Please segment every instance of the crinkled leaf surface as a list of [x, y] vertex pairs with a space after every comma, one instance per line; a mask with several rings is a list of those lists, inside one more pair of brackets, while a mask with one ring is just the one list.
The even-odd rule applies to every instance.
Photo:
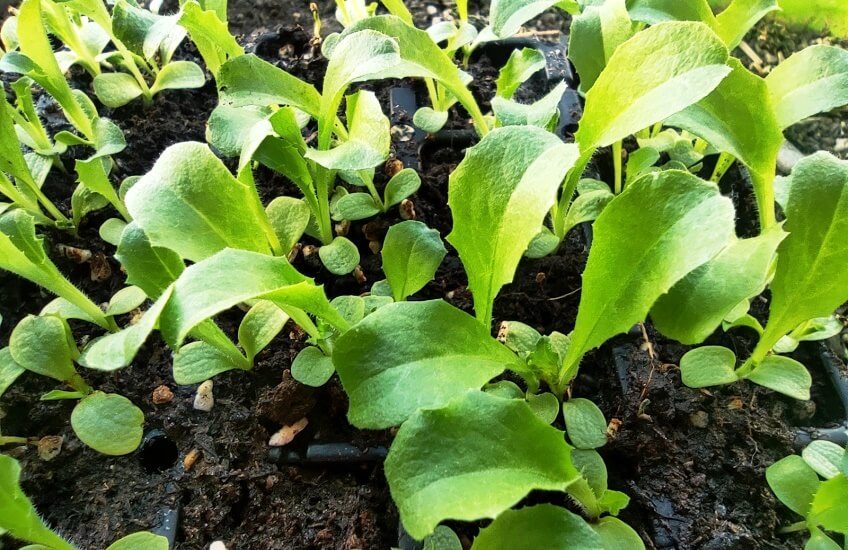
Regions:
[[227, 247], [271, 254], [271, 250], [263, 224], [264, 214], [252, 206], [256, 203], [255, 189], [235, 178], [204, 143], [184, 142], [170, 147], [164, 151], [151, 170], [128, 191], [126, 197], [127, 207], [134, 220], [144, 231], [153, 246], [168, 248], [193, 261], [199, 261]]
[[618, 46], [629, 39], [633, 34], [633, 28], [624, 0], [610, 0], [605, 2], [587, 6], [579, 15], [575, 16], [570, 27], [569, 44], [569, 58], [574, 64], [580, 77], [580, 89], [583, 93], [590, 90]]
[[20, 366], [32, 372], [61, 381], [66, 381], [72, 378], [76, 373], [72, 360], [73, 351], [70, 344], [67, 325], [61, 318], [52, 315], [42, 316], [28, 315], [13, 330], [9, 340], [9, 349], [12, 359]]
[[472, 550], [510, 550], [518, 548], [543, 548], [551, 550], [591, 550], [602, 548], [601, 538], [583, 518], [563, 508], [549, 504], [541, 504], [516, 510], [508, 510], [497, 517], [493, 523], [482, 530], [473, 543]]
[[655, 301], [691, 271], [707, 262], [729, 243], [734, 236], [734, 211], [731, 201], [721, 195], [717, 187], [686, 172], [668, 171], [645, 176], [633, 183], [605, 208], [594, 224], [594, 240], [583, 276], [582, 294], [575, 327], [565, 361], [566, 374], [573, 375], [583, 354], [615, 335], [626, 331], [636, 323], [644, 320]]
[[473, 294], [477, 317], [485, 323], [490, 323], [492, 303], [500, 288], [511, 281], [519, 261], [541, 226], [544, 218], [556, 199], [556, 193], [567, 171], [577, 159], [576, 146], [565, 144], [552, 134], [536, 127], [511, 126], [494, 130], [469, 151], [449, 179], [449, 204], [453, 217], [453, 230], [446, 238], [457, 250], [469, 277], [469, 287]]
[[777, 247], [787, 235], [780, 226], [774, 226], [759, 236], [748, 239], [735, 239], [715, 257], [676, 283], [669, 292], [658, 299], [651, 310], [651, 317], [657, 329], [666, 336], [685, 344], [694, 344], [702, 342], [720, 326], [722, 322], [739, 303], [760, 293], [765, 286], [776, 254]]
[[565, 442], [561, 432], [541, 421], [524, 401], [502, 398], [475, 391], [458, 398], [443, 408], [421, 410], [401, 426], [386, 460], [385, 469], [393, 499], [398, 507], [403, 525], [413, 537], [420, 539], [432, 532], [438, 523], [447, 519], [469, 521], [485, 518], [495, 518], [515, 504], [533, 489], [562, 490], [580, 477], [570, 460], [571, 447]]
[[825, 112], [848, 103], [848, 51], [838, 47], [822, 45], [809, 47], [793, 55], [773, 69], [765, 80], [772, 95], [780, 126], [785, 128], [820, 112]]
[[385, 306], [368, 316], [339, 338], [333, 353], [333, 361], [350, 401], [348, 417], [353, 426], [380, 429], [400, 424], [418, 409], [438, 407], [471, 390], [478, 389], [516, 361], [515, 355], [491, 337], [488, 330], [472, 317], [440, 300], [421, 302], [401, 302]]
[[835, 443], [825, 440], [812, 441], [802, 452], [802, 456], [807, 464], [817, 472], [822, 478], [831, 479], [839, 475], [842, 461], [846, 454], [845, 449]]
[[222, 104], [234, 106], [253, 105], [258, 106], [287, 105], [296, 107], [317, 118], [320, 108], [321, 96], [313, 86], [252, 54], [248, 54], [233, 58], [222, 65], [217, 77], [220, 100]]
[[158, 298], [172, 282], [176, 280], [185, 268], [185, 264], [177, 253], [167, 248], [153, 246], [142, 229], [133, 221], [124, 228], [115, 256], [121, 264], [127, 275], [127, 283], [135, 285], [143, 289], [146, 294], [153, 299]]
[[707, 24], [712, 28], [716, 24], [713, 12], [707, 0], [688, 0], [684, 1], [676, 0], [628, 0], [627, 5], [631, 19], [653, 25], [666, 21], [699, 21]]
[[609, 145], [674, 114], [706, 97], [724, 78], [731, 70], [726, 64], [728, 57], [728, 50], [706, 24], [694, 22], [667, 22], [656, 25], [636, 34], [613, 53], [606, 67], [587, 94], [584, 113], [576, 138], [582, 150]]

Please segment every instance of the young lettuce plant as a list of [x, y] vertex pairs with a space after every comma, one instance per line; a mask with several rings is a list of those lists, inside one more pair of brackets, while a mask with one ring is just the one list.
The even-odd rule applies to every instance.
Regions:
[[180, 1], [181, 9], [178, 23], [187, 30], [190, 38], [197, 48], [207, 68], [216, 78], [221, 66], [228, 60], [245, 54], [244, 50], [230, 33], [227, 24], [227, 1], [220, 1], [214, 2], [208, 1], [201, 3], [195, 0]]
[[[787, 334], [800, 336], [812, 320], [828, 316], [848, 299], [848, 281], [840, 265], [848, 259], [848, 248], [838, 236], [843, 232], [848, 214], [848, 202], [845, 191], [848, 180], [848, 162], [839, 160], [827, 153], [818, 153], [799, 162], [784, 184], [787, 188], [784, 211], [786, 215], [785, 229], [789, 233], [777, 248], [777, 261], [768, 286], [771, 292], [769, 319], [751, 356], [737, 369], [735, 353], [721, 346], [708, 346], [691, 350], [681, 359], [681, 370], [684, 382], [692, 388], [726, 384], [745, 379], [798, 399], [809, 399], [811, 379], [805, 367], [793, 359], [772, 353]], [[747, 311], [747, 299], [756, 295], [765, 287], [771, 274], [770, 259], [760, 263], [759, 274], [745, 292], [737, 293], [716, 304], [707, 297], [707, 286], [691, 280], [684, 292], [694, 300], [703, 302], [718, 317], [691, 341], [701, 341], [742, 302]], [[751, 258], [743, 256], [723, 266], [711, 266], [710, 270], [721, 276], [730, 272], [737, 273]], [[661, 331], [669, 333], [668, 327], [658, 324]], [[675, 307], [676, 315], [680, 315], [680, 309]]]
[[830, 531], [844, 536], [848, 535], [848, 500], [844, 499], [848, 491], [848, 451], [830, 441], [813, 441], [802, 451], [801, 456], [793, 455], [784, 458], [770, 466], [766, 471], [766, 478], [771, 489], [781, 502], [804, 519], [781, 529], [782, 534], [807, 530], [810, 534], [805, 549], [838, 550], [843, 548], [826, 533]]
[[[5, 532], [17, 539], [31, 543], [27, 548], [34, 548], [54, 550], [76, 550], [77, 547], [50, 529], [40, 517], [32, 503], [23, 491], [20, 484], [21, 468], [17, 460], [7, 455], [0, 455], [0, 509], [3, 513], [0, 517], [0, 533]], [[130, 550], [142, 548], [153, 550], [168, 550], [168, 538], [148, 532], [137, 532], [122, 538], [110, 545], [106, 550]]]

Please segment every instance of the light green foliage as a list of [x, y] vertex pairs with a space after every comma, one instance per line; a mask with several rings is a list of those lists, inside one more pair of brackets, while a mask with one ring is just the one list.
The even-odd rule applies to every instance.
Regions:
[[606, 430], [607, 424], [603, 414], [597, 406], [592, 401], [582, 398], [573, 398], [563, 403], [563, 411], [566, 427], [566, 431], [571, 442], [577, 449], [593, 449], [604, 446], [607, 441]]
[[76, 406], [71, 415], [71, 424], [76, 434], [83, 443], [103, 454], [110, 455], [125, 455], [135, 450], [142, 440], [144, 416], [141, 410], [123, 396], [96, 391], [83, 399]]
[[270, 254], [269, 234], [273, 234], [254, 187], [235, 178], [206, 145], [194, 142], [187, 142], [171, 146], [164, 151], [151, 170], [126, 193], [126, 205], [136, 224], [142, 228], [153, 246], [171, 249], [187, 259], [197, 262], [228, 247]]
[[15, 538], [57, 550], [74, 550], [74, 547], [48, 528], [39, 516], [31, 502], [23, 492], [20, 486], [20, 479], [21, 469], [19, 464], [14, 458], [0, 453], [0, 531], [6, 531]]
[[766, 82], [750, 72], [733, 57], [728, 63], [733, 70], [706, 98], [668, 119], [667, 124], [680, 127], [706, 140], [719, 151], [731, 154], [743, 162], [750, 169], [760, 212], [761, 225], [766, 229], [774, 224], [774, 199], [772, 184], [774, 179], [778, 153], [784, 140], [781, 125], [775, 112], [772, 95]]
[[770, 286], [772, 296], [769, 318], [765, 331], [749, 361], [757, 365], [782, 337], [800, 324], [814, 318], [827, 316], [848, 299], [848, 272], [840, 267], [848, 261], [848, 247], [841, 237], [848, 229], [848, 161], [841, 161], [826, 153], [819, 153], [801, 161], [794, 168], [789, 186], [789, 194], [785, 210], [787, 219], [785, 228], [789, 235], [778, 248], [778, 259], [774, 278]]
[[511, 281], [519, 261], [539, 229], [546, 214], [555, 202], [557, 190], [566, 172], [576, 160], [577, 152], [573, 145], [566, 145], [553, 135], [535, 127], [514, 126], [494, 130], [478, 144], [468, 150], [466, 156], [449, 178], [449, 203], [453, 216], [453, 229], [446, 239], [457, 249], [469, 278], [469, 287], [473, 294], [477, 318], [488, 326], [491, 322], [494, 299], [501, 287]]
[[250, 105], [265, 107], [271, 105], [286, 105], [296, 107], [316, 118], [319, 114], [321, 97], [315, 87], [297, 78], [252, 54], [232, 58], [221, 66], [217, 78], [220, 104], [236, 107]]
[[781, 11], [780, 16], [794, 23], [805, 25], [817, 30], [828, 28], [832, 34], [841, 37], [848, 36], [848, 5], [840, 0], [780, 0]]
[[242, 320], [238, 330], [238, 339], [247, 356], [248, 360], [252, 362], [256, 355], [266, 347], [276, 337], [290, 317], [282, 311], [278, 306], [268, 300], [260, 300], [251, 308]]
[[282, 196], [276, 198], [268, 204], [265, 211], [271, 226], [280, 242], [281, 250], [291, 250], [301, 238], [309, 223], [310, 213], [308, 205], [302, 200], [291, 197]]
[[183, 261], [177, 253], [167, 248], [153, 246], [145, 233], [139, 225], [133, 222], [127, 225], [122, 232], [120, 241], [117, 248], [116, 257], [127, 274], [127, 283], [138, 286], [152, 299], [158, 298], [172, 282], [176, 280], [185, 268]]
[[734, 212], [731, 202], [720, 194], [717, 187], [686, 172], [668, 171], [645, 176], [635, 182], [607, 206], [594, 224], [594, 240], [583, 276], [583, 287], [576, 324], [560, 378], [560, 385], [573, 378], [583, 354], [616, 334], [626, 332], [633, 324], [643, 321], [658, 298], [669, 290], [683, 277], [712, 258], [732, 240], [734, 228]]
[[500, 97], [492, 98], [492, 108], [496, 118], [496, 126], [528, 125], [547, 129], [552, 131], [556, 125], [558, 117], [558, 105], [567, 87], [566, 82], [561, 82], [539, 100], [531, 104], [524, 104]]
[[546, 65], [546, 61], [543, 53], [537, 49], [527, 48], [513, 50], [506, 64], [500, 69], [498, 78], [496, 84], [497, 96], [507, 99], [511, 99], [518, 88], [534, 74], [544, 69]]
[[794, 359], [777, 355], [770, 355], [760, 361], [752, 372], [748, 373], [745, 377], [755, 383], [800, 400], [810, 400], [811, 376], [805, 366]]
[[570, 461], [570, 447], [565, 442], [561, 432], [541, 421], [524, 402], [492, 396], [482, 392], [470, 392], [442, 408], [420, 410], [400, 427], [385, 464], [386, 476], [403, 525], [413, 537], [420, 539], [432, 532], [438, 523], [446, 519], [471, 520], [496, 517], [511, 507], [533, 489], [564, 490], [580, 476]]
[[130, 286], [122, 289], [115, 293], [110, 300], [106, 310], [106, 314], [111, 316], [124, 314], [128, 313], [141, 306], [147, 297], [141, 288], [134, 286]]
[[825, 112], [848, 103], [848, 51], [838, 47], [819, 45], [809, 47], [793, 55], [773, 69], [765, 80], [772, 95], [778, 121], [783, 129], [820, 112]]
[[790, 353], [796, 350], [801, 341], [813, 341], [824, 340], [837, 335], [843, 330], [844, 326], [842, 322], [835, 316], [816, 318], [801, 324], [793, 330], [787, 335], [783, 336], [775, 345], [773, 349], [776, 353]]
[[384, 306], [366, 318], [340, 337], [333, 352], [333, 362], [350, 399], [349, 420], [356, 427], [381, 429], [400, 424], [418, 409], [438, 407], [470, 390], [477, 389], [511, 365], [517, 364], [515, 356], [490, 336], [486, 328], [468, 315], [442, 301], [401, 302]]
[[493, 0], [490, 5], [489, 20], [490, 24], [489, 29], [495, 38], [507, 38], [517, 33], [522, 25], [539, 15], [546, 10], [558, 4], [560, 0]]
[[727, 49], [713, 32], [704, 23], [684, 22], [667, 22], [649, 28], [635, 35], [616, 50], [592, 88], [587, 94], [583, 118], [576, 138], [583, 151], [611, 144], [676, 113], [704, 98], [717, 86], [731, 70], [726, 64], [729, 55]]
[[676, 283], [668, 293], [660, 297], [651, 310], [651, 317], [657, 329], [665, 335], [685, 344], [696, 344], [702, 342], [719, 327], [721, 323], [739, 303], [760, 293], [764, 289], [776, 256], [777, 247], [787, 235], [780, 226], [774, 226], [760, 236], [748, 239], [734, 239], [717, 256]]
[[182, 10], [179, 22], [186, 29], [201, 55], [207, 68], [213, 75], [217, 75], [220, 68], [227, 60], [244, 54], [244, 50], [229, 32], [227, 27], [226, 10], [219, 12], [212, 10], [204, 10], [198, 2], [191, 0], [182, 4]]
[[409, 220], [392, 226], [387, 233], [382, 250], [383, 270], [390, 285], [395, 301], [402, 301], [424, 287], [433, 277], [447, 252], [437, 230], [431, 229], [421, 222]]
[[680, 359], [680, 365], [682, 380], [685, 385], [691, 388], [698, 388], [729, 384], [737, 381], [738, 377], [735, 372], [736, 362], [736, 357], [732, 350], [719, 346], [703, 346], [689, 351]]
[[744, 37], [747, 32], [764, 16], [770, 12], [780, 9], [777, 0], [733, 0], [727, 8], [718, 14], [716, 18], [716, 32], [730, 49], [735, 48]]
[[845, 456], [845, 449], [834, 443], [824, 440], [812, 441], [802, 452], [802, 457], [807, 464], [820, 476], [826, 479], [831, 479], [840, 474], [840, 470], [841, 464]]
[[331, 243], [320, 247], [319, 252], [320, 259], [326, 268], [332, 273], [336, 275], [344, 275], [352, 272], [359, 263], [360, 257], [357, 247], [348, 239], [344, 237], [336, 236]]
[[9, 348], [5, 346], [5, 348], [0, 349], [0, 398], [5, 392], [17, 379], [26, 369], [17, 364], [12, 357]]
[[106, 550], [168, 550], [169, 543], [166, 537], [148, 532], [139, 532], [126, 536], [111, 544]]
[[602, 539], [603, 548], [611, 550], [644, 550], [645, 546], [641, 538], [635, 530], [617, 518], [613, 517], [604, 517], [590, 525]]
[[813, 497], [821, 483], [816, 473], [800, 456], [792, 455], [775, 463], [766, 470], [766, 478], [772, 490], [782, 503], [800, 515], [806, 516], [810, 510]]
[[110, 182], [108, 176], [108, 172], [111, 167], [111, 160], [100, 158], [85, 161], [77, 160], [75, 164], [75, 168], [78, 175], [78, 180], [80, 185], [98, 194], [107, 199], [126, 221], [131, 221], [131, 218], [118, 194]]
[[291, 366], [291, 374], [294, 379], [303, 384], [314, 387], [320, 387], [328, 381], [335, 371], [332, 358], [324, 354], [318, 347], [310, 346], [299, 352]]
[[653, 25], [666, 21], [699, 21], [705, 23], [713, 29], [716, 24], [714, 15], [707, 0], [688, 0], [684, 2], [677, 0], [628, 0], [627, 5], [630, 16], [633, 20]]
[[573, 19], [570, 29], [569, 44], [569, 58], [574, 64], [580, 77], [580, 90], [584, 93], [591, 89], [599, 76], [606, 66], [617, 47], [629, 39], [633, 34], [633, 26], [624, 0], [608, 0], [602, 3], [587, 5], [583, 11]]
[[429, 107], [421, 107], [413, 114], [413, 124], [420, 129], [429, 133], [434, 133], [442, 129], [447, 122], [449, 117], [449, 111], [437, 111]]
[[63, 320], [55, 316], [36, 316], [28, 315], [14, 328], [9, 341], [9, 352], [15, 363], [27, 370], [62, 382], [70, 380], [76, 375], [73, 360], [76, 350], [69, 333], [67, 325]]
[[174, 290], [160, 318], [160, 330], [168, 343], [177, 349], [192, 329], [205, 320], [242, 302], [255, 299], [264, 299], [272, 302], [286, 310], [290, 307], [302, 309], [320, 317], [341, 330], [346, 329], [348, 324], [329, 303], [321, 287], [315, 285], [311, 280], [297, 272], [284, 258], [278, 258], [241, 250], [227, 249], [186, 269], [174, 284]]
[[583, 519], [563, 508], [548, 504], [542, 504], [515, 510], [509, 510], [498, 516], [492, 524], [483, 529], [474, 541], [472, 550], [508, 550], [518, 548], [543, 548], [553, 550], [592, 550], [604, 547], [601, 538]]

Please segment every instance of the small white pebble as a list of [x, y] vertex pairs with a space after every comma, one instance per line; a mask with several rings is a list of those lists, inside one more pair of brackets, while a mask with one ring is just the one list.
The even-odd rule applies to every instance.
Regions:
[[227, 548], [224, 542], [222, 541], [215, 541], [210, 544], [209, 549], [210, 550], [227, 550]]
[[212, 380], [207, 380], [200, 385], [197, 390], [194, 401], [194, 409], [206, 412], [208, 412], [214, 407], [213, 384]]
[[426, 13], [429, 15], [434, 15], [438, 13], [438, 9], [436, 6], [432, 5], [427, 5], [425, 9], [426, 9]]
[[291, 425], [285, 426], [282, 428], [271, 437], [269, 441], [269, 446], [273, 446], [277, 447], [284, 446], [291, 442], [295, 437], [299, 433], [308, 426], [308, 419], [304, 417]]

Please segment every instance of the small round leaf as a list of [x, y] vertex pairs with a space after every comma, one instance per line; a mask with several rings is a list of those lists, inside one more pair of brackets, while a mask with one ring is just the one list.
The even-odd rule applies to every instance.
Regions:
[[685, 385], [691, 388], [698, 388], [728, 384], [738, 381], [735, 371], [736, 357], [732, 350], [719, 346], [704, 346], [689, 351], [681, 358], [680, 365], [682, 380]]
[[606, 430], [607, 424], [602, 412], [592, 401], [582, 398], [575, 398], [563, 403], [563, 410], [567, 433], [573, 445], [579, 449], [593, 449], [604, 446], [607, 441]]
[[71, 425], [81, 441], [98, 452], [108, 455], [125, 455], [135, 450], [142, 440], [144, 416], [141, 410], [126, 398], [120, 395], [98, 392], [93, 393], [78, 403], [71, 415]]
[[292, 363], [291, 370], [292, 377], [299, 382], [308, 386], [317, 387], [321, 386], [328, 381], [335, 371], [331, 358], [327, 356], [317, 347], [307, 347], [300, 352]]
[[326, 268], [332, 273], [336, 275], [344, 275], [352, 272], [360, 260], [359, 251], [351, 241], [344, 237], [336, 237], [329, 245], [325, 245], [319, 248], [319, 257]]

